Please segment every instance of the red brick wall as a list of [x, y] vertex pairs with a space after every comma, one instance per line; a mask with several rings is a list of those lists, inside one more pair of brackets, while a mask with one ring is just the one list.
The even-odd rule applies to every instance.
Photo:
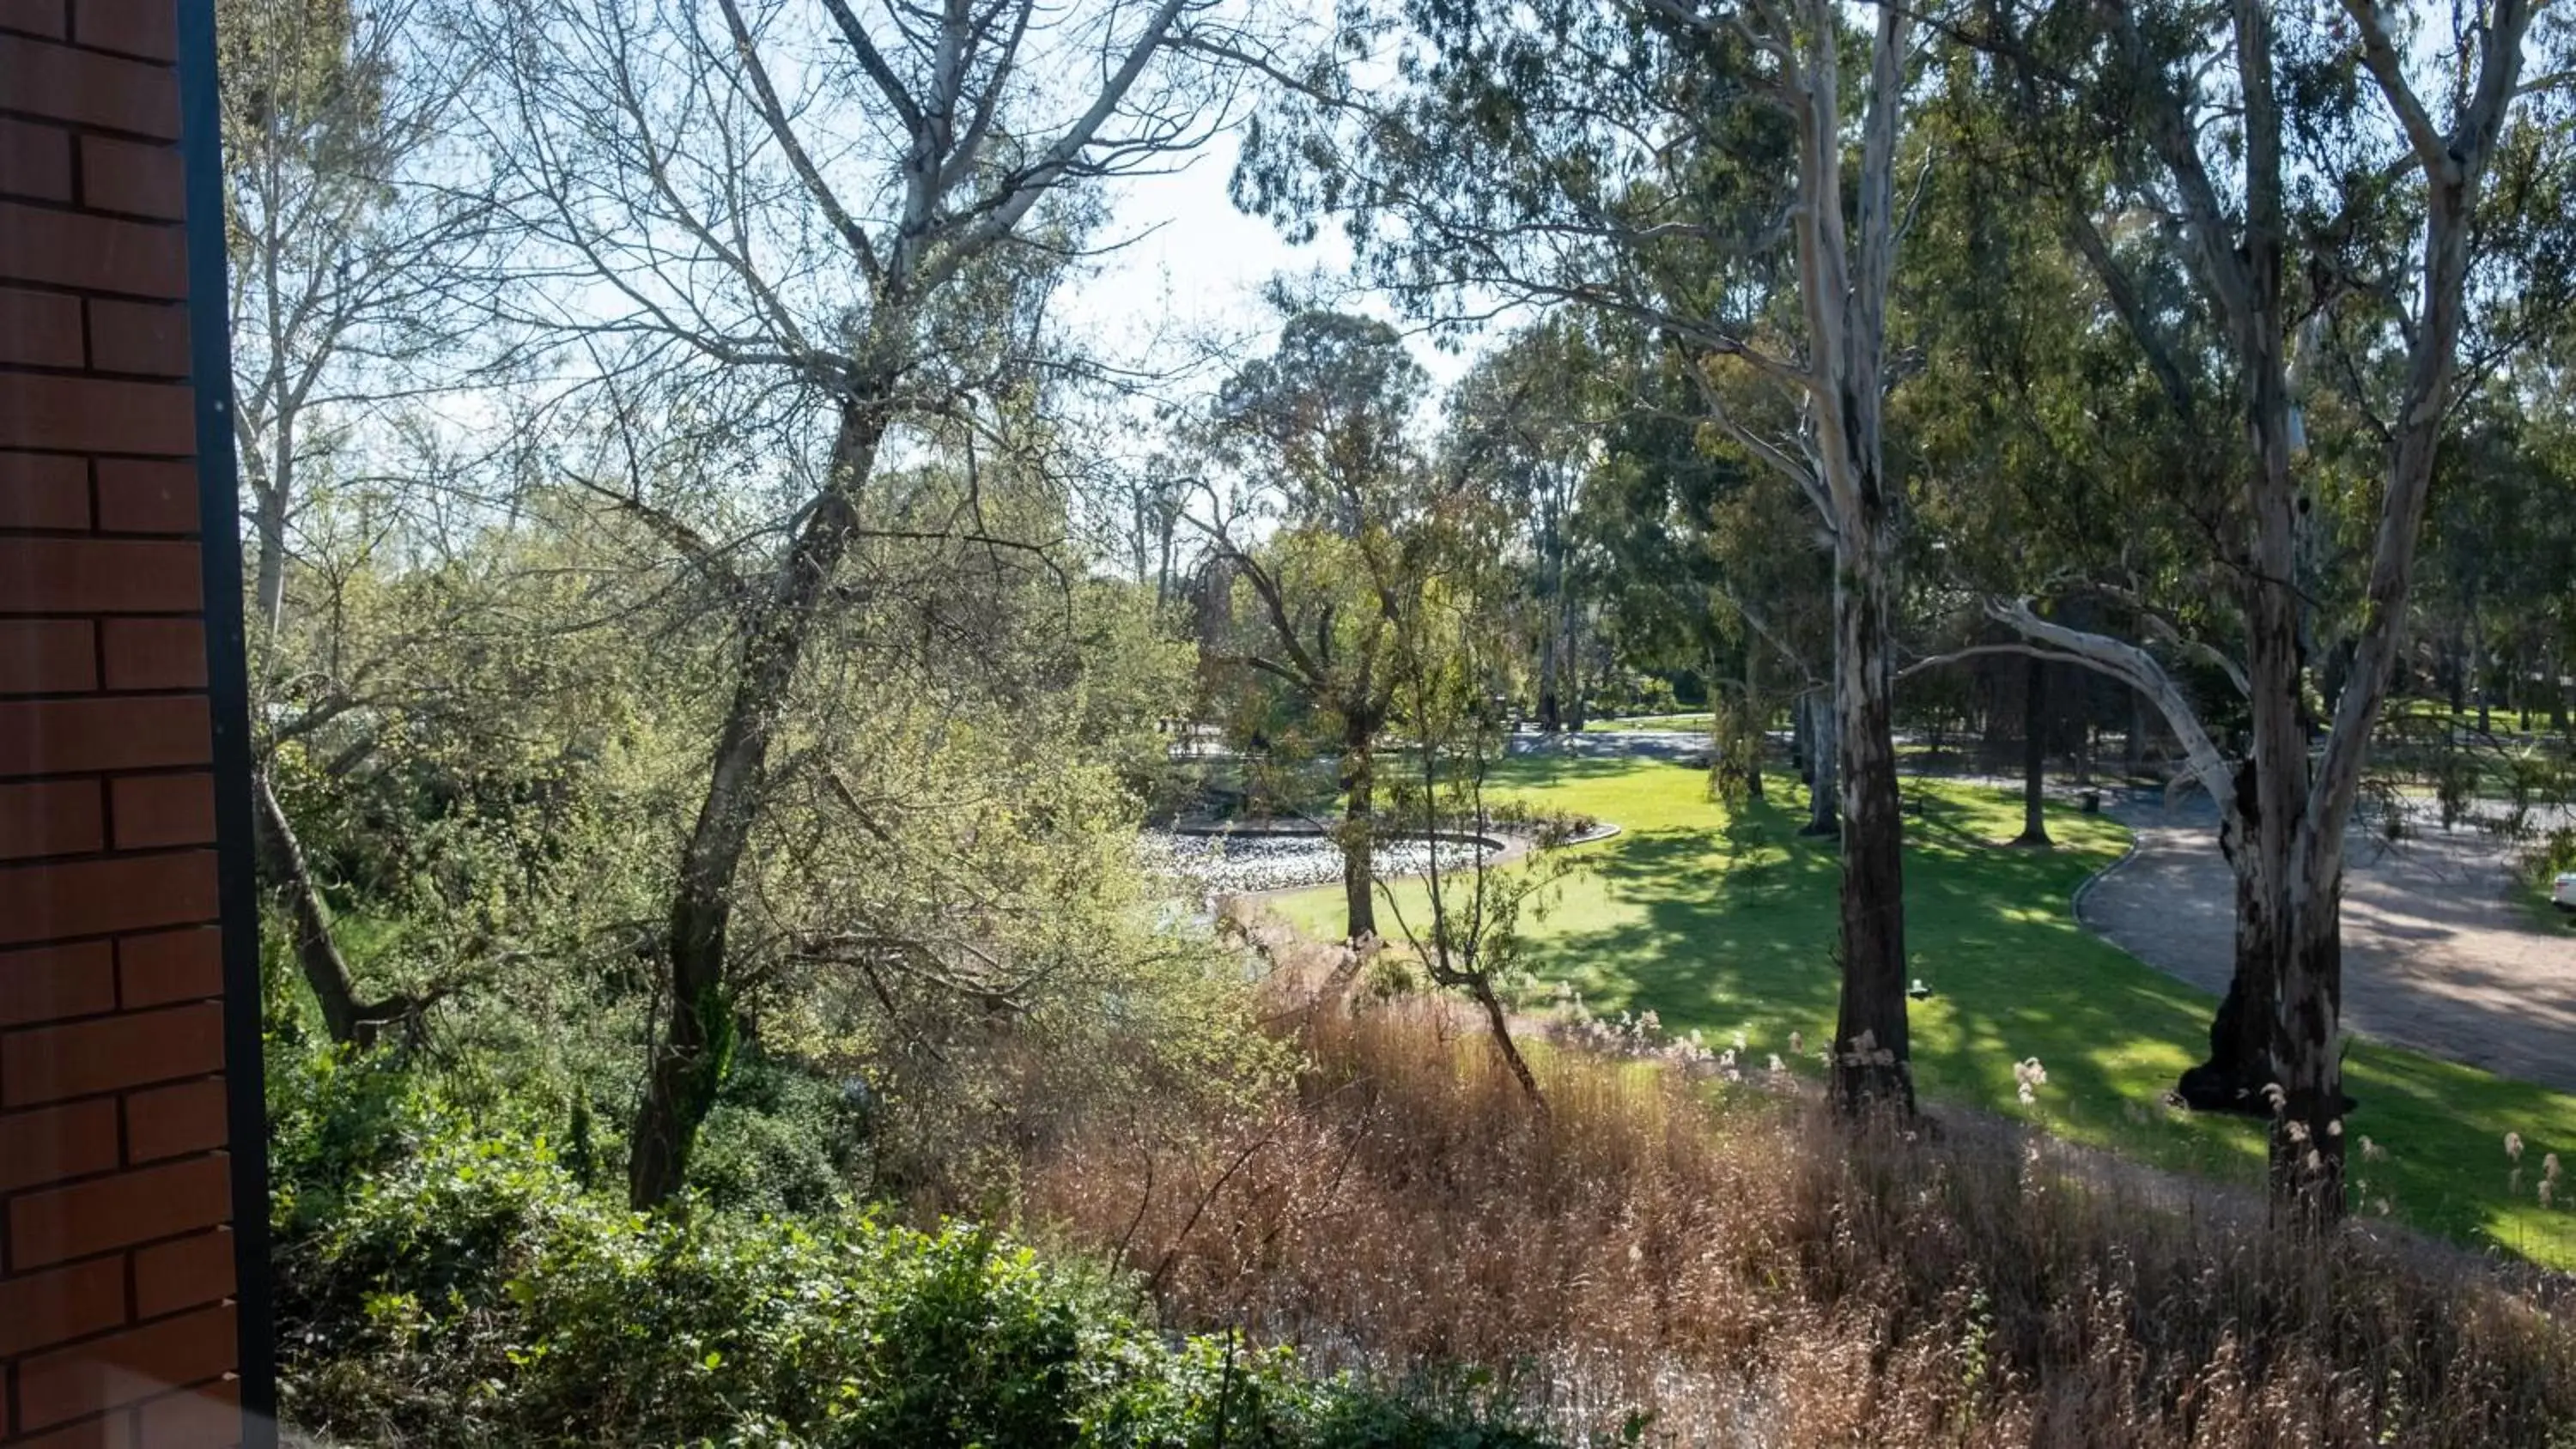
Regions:
[[[231, 1444], [239, 1440], [237, 1323], [216, 786], [191, 349], [178, 0], [0, 0], [0, 1443], [16, 1446]], [[230, 488], [228, 461], [208, 474]]]

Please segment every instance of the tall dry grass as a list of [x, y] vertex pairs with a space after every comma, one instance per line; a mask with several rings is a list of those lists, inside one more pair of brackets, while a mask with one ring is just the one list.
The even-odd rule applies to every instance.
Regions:
[[1802, 1094], [1696, 1082], [1665, 1066], [1562, 1048], [1536, 1054], [1549, 1110], [1533, 1111], [1473, 1024], [1449, 1004], [1333, 991], [1278, 1014], [1303, 1067], [1265, 1112], [1216, 1124], [1188, 1145], [1095, 1134], [1034, 1165], [1031, 1211], [1078, 1243], [1123, 1257], [1170, 1321], [1297, 1345], [1318, 1360], [1391, 1375], [1478, 1364], [1572, 1437], [1616, 1433], [1633, 1410], [1652, 1415], [1649, 1442], [1689, 1445], [2477, 1446], [2576, 1445], [2576, 1332], [2555, 1281], [2478, 1262], [2399, 1234], [2352, 1232], [2319, 1247], [2273, 1233], [2258, 1202], [2150, 1176], [1975, 1122], [1852, 1134]]

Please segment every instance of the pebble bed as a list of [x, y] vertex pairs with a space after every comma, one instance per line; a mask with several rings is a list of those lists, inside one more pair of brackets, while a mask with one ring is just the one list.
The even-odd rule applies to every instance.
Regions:
[[[1210, 836], [1147, 830], [1139, 839], [1149, 864], [1195, 885], [1203, 894], [1215, 896], [1314, 886], [1340, 881], [1343, 869], [1342, 853], [1331, 839], [1318, 835], [1243, 833]], [[1373, 863], [1379, 876], [1418, 874], [1429, 866], [1430, 843], [1418, 839], [1380, 842]], [[1470, 850], [1489, 857], [1499, 846], [1446, 840], [1439, 842], [1440, 862], [1445, 869], [1471, 866]]]

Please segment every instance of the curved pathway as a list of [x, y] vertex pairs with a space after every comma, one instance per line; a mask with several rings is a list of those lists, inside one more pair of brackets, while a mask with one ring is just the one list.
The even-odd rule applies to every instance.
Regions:
[[[2426, 812], [2417, 812], [2406, 840], [2393, 844], [2357, 829], [2349, 849], [2343, 913], [2345, 1026], [2353, 1032], [2561, 1091], [2576, 1093], [2576, 923], [2552, 929], [2539, 925], [2516, 899], [2512, 864], [2519, 847], [2466, 825], [2447, 832]], [[2223, 995], [2233, 968], [2233, 879], [2215, 841], [2216, 808], [2197, 793], [2168, 809], [2159, 790], [2112, 795], [2106, 812], [2135, 831], [2136, 850], [2080, 891], [2075, 908], [2082, 924], [2162, 971]], [[1602, 731], [1569, 736], [1520, 735], [1513, 752], [1682, 759], [1707, 747], [1697, 731]], [[1997, 779], [1998, 788], [2018, 789], [2018, 780]]]
[[[2350, 851], [2343, 909], [2345, 1025], [2355, 1032], [2563, 1091], [2576, 1092], [2576, 931], [2540, 929], [2512, 897], [2511, 846], [2468, 826], [2445, 832], [2436, 821], [2418, 818], [2409, 837], [2393, 845], [2356, 833]], [[2082, 923], [2146, 962], [2214, 993], [2224, 993], [2233, 964], [2233, 880], [2214, 840], [2215, 809], [2203, 796], [2168, 809], [2151, 791], [2115, 803], [2107, 812], [2136, 831], [2136, 853], [2096, 879], [2077, 901]]]

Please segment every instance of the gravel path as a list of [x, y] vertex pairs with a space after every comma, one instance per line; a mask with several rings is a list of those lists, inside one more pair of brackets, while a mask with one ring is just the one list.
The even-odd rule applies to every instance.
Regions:
[[[2350, 854], [2343, 910], [2345, 959], [2344, 1022], [2356, 1032], [2559, 1090], [2576, 1092], [2576, 933], [2538, 930], [2509, 894], [2512, 846], [2466, 826], [2445, 833], [2435, 821], [2418, 821], [2415, 835], [2394, 845], [2356, 835]], [[2153, 796], [2123, 798], [2108, 812], [2136, 830], [2136, 854], [2099, 878], [2078, 900], [2082, 923], [2151, 964], [2216, 994], [2225, 991], [2233, 962], [2233, 883], [2215, 842], [2214, 809], [2204, 796], [2168, 810]]]

